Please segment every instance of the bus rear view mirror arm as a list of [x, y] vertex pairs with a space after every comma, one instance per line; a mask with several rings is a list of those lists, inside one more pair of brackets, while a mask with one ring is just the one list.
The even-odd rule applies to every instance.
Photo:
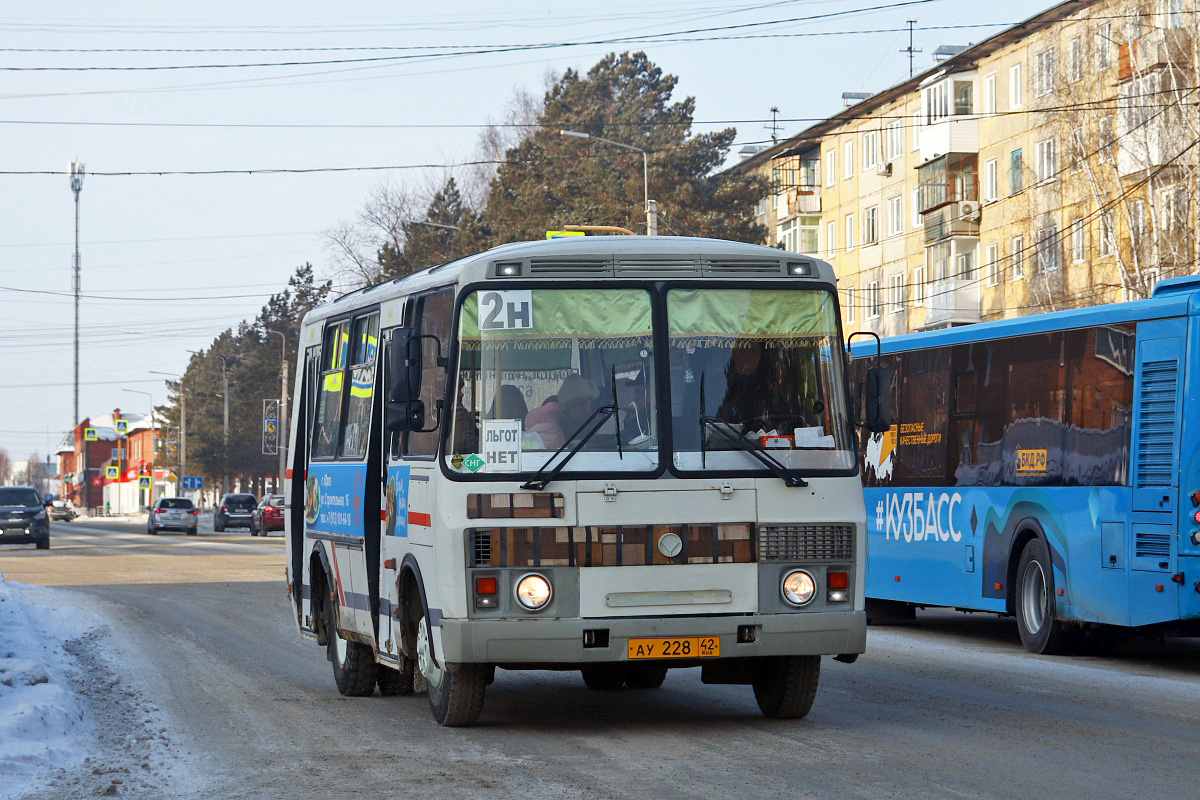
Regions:
[[890, 429], [892, 425], [891, 395], [892, 369], [883, 367], [872, 367], [867, 370], [864, 383], [860, 390], [864, 397], [865, 419], [860, 420], [856, 409], [855, 424], [873, 433], [882, 433]]

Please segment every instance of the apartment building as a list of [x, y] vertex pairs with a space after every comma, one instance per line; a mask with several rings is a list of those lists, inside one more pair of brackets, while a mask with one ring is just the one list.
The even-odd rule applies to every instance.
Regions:
[[735, 166], [771, 175], [773, 194], [758, 207], [771, 244], [820, 256], [836, 267], [846, 331], [869, 330], [887, 335], [1147, 296], [1158, 279], [1195, 272], [1198, 134], [1196, 0], [1081, 0], [1062, 3], [969, 48], [938, 48], [944, 58], [921, 74], [868, 98]]

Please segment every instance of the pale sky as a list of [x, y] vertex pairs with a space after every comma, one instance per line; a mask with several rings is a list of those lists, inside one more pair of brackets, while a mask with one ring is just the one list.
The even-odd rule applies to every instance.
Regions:
[[[232, 2], [172, 3], [111, 0], [102, 4], [42, 0], [0, 17], [0, 172], [65, 171], [71, 160], [83, 161], [89, 173], [456, 164], [473, 158], [480, 126], [501, 118], [516, 87], [541, 93], [547, 72], [589, 68], [607, 52], [639, 49], [680, 80], [677, 97], [696, 96], [696, 132], [736, 125], [740, 145], [769, 139], [769, 108], [777, 105], [785, 137], [840, 109], [842, 91], [880, 91], [908, 76], [906, 19], [915, 19], [916, 69], [924, 69], [937, 45], [974, 43], [1051, 5], [1047, 0], [975, 0], [730, 2], [587, 3], [509, 2], [403, 3]], [[86, 176], [81, 197], [82, 277], [80, 415], [149, 410], [145, 391], [164, 403], [165, 386], [150, 370], [182, 372], [190, 351], [206, 347], [221, 330], [253, 317], [270, 294], [281, 290], [296, 266], [310, 260], [323, 278], [333, 270], [322, 232], [353, 216], [372, 189], [387, 181], [417, 187], [446, 173], [438, 169], [243, 175]], [[73, 202], [67, 175], [0, 174], [0, 447], [16, 460], [53, 449], [72, 424]], [[347, 63], [156, 70], [32, 70], [36, 67], [143, 67], [335, 60]], [[121, 49], [211, 50], [207, 52], [84, 52]], [[462, 54], [455, 51], [505, 48], [510, 52]]]

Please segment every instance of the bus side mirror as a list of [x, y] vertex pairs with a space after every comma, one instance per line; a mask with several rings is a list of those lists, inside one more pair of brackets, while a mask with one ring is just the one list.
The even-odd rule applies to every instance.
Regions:
[[388, 433], [401, 433], [409, 431], [424, 432], [425, 412], [423, 400], [413, 399], [408, 401], [388, 402], [385, 408], [385, 425]]
[[391, 332], [387, 352], [387, 362], [388, 384], [387, 398], [389, 406], [393, 403], [406, 403], [420, 396], [422, 372], [422, 358], [421, 337], [415, 328], [396, 328]]
[[873, 367], [866, 370], [865, 391], [865, 418], [862, 424], [871, 433], [880, 433], [888, 431], [892, 425], [891, 392], [892, 372], [890, 368], [880, 367]]

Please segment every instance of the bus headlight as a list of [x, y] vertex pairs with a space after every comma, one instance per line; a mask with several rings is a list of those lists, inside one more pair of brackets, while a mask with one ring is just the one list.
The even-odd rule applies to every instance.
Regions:
[[530, 574], [521, 578], [517, 583], [515, 589], [515, 596], [518, 603], [524, 608], [531, 611], [536, 611], [546, 606], [552, 598], [552, 589], [549, 581], [540, 574]]
[[781, 585], [781, 592], [785, 600], [793, 606], [803, 606], [812, 600], [816, 592], [816, 586], [813, 578], [809, 573], [802, 570], [789, 572], [784, 578]]

